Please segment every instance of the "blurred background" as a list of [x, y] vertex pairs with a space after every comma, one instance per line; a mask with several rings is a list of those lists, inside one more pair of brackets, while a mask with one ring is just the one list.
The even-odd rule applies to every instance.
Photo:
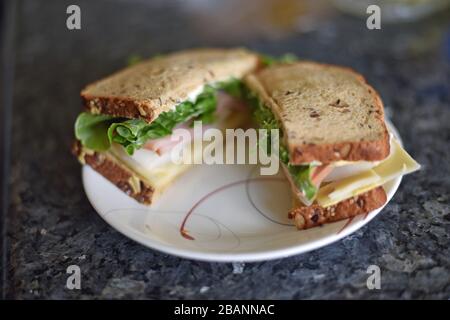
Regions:
[[[2, 288], [4, 296], [13, 298], [244, 298], [446, 298], [450, 297], [450, 211], [449, 206], [450, 164], [450, 16], [448, 0], [154, 0], [39, 0], [4, 1], [2, 9], [2, 123], [1, 152], [3, 181]], [[239, 272], [232, 265], [195, 262], [180, 259], [149, 250], [125, 238], [109, 227], [96, 215], [85, 197], [81, 182], [79, 165], [69, 152], [73, 136], [73, 123], [81, 108], [79, 93], [84, 86], [125, 66], [131, 60], [196, 46], [244, 46], [267, 54], [278, 55], [291, 52], [300, 58], [348, 66], [363, 74], [380, 93], [385, 103], [388, 116], [399, 130], [406, 148], [423, 167], [420, 172], [405, 178], [399, 191], [380, 216], [350, 238], [317, 251], [283, 260], [250, 264]], [[388, 290], [374, 292], [365, 289], [365, 269], [369, 263], [382, 266]], [[88, 276], [83, 281], [83, 291], [71, 292], [64, 289], [66, 265], [79, 263]], [[67, 6], [77, 4], [81, 10], [81, 30], [67, 30]], [[377, 4], [381, 11], [381, 29], [367, 29], [367, 6]]]

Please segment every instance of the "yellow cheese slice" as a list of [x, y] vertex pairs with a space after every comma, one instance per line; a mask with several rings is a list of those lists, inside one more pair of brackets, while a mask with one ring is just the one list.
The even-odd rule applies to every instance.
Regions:
[[194, 163], [201, 161], [202, 157], [202, 148], [191, 147], [192, 143], [185, 146], [185, 152], [182, 152], [184, 156], [188, 157], [191, 150], [190, 155], [191, 162], [187, 162], [179, 164], [174, 163], [170, 160], [167, 162], [149, 169], [140, 164], [136, 161], [130, 161], [129, 156], [124, 152], [118, 152], [123, 149], [117, 149], [111, 148], [107, 153], [123, 165], [127, 167], [154, 188], [159, 192], [163, 190], [178, 176], [189, 168]]
[[391, 144], [392, 152], [388, 158], [372, 169], [356, 175], [337, 181], [327, 184], [319, 190], [316, 200], [319, 205], [326, 207], [333, 205], [344, 200], [363, 193], [382, 185], [387, 182], [400, 176], [418, 170], [420, 166], [401, 146], [393, 137]]
[[391, 145], [394, 149], [393, 154], [373, 169], [376, 173], [384, 178], [385, 182], [393, 179], [398, 176], [398, 171], [403, 171], [403, 174], [407, 174], [417, 170], [421, 167], [400, 145], [397, 140], [393, 139]]
[[380, 176], [376, 174], [374, 170], [368, 170], [363, 172], [349, 177], [338, 181], [333, 185], [334, 190], [328, 194], [328, 197], [332, 199], [340, 199], [344, 196], [350, 193], [354, 190], [356, 190], [365, 186], [373, 184], [380, 180]]
[[[147, 172], [143, 172], [143, 174], [146, 178], [156, 188], [160, 188], [164, 189], [169, 184], [179, 175], [189, 168], [193, 163], [200, 162], [202, 158], [202, 148], [196, 148], [192, 147], [191, 150], [192, 154], [191, 163], [183, 163], [179, 164], [171, 162], [158, 167], [153, 168]], [[191, 145], [188, 145], [187, 148], [191, 148]]]

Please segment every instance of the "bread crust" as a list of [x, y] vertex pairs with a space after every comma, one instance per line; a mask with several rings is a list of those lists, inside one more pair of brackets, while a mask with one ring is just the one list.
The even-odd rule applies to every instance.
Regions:
[[87, 151], [84, 149], [79, 141], [74, 141], [72, 148], [72, 152], [79, 160], [82, 164], [86, 164], [90, 166], [98, 172], [126, 194], [141, 203], [149, 206], [152, 202], [155, 191], [153, 187], [141, 179], [133, 172], [126, 167], [117, 162], [115, 159], [106, 153], [91, 151]]
[[360, 195], [347, 199], [329, 207], [324, 208], [317, 204], [314, 204], [310, 206], [300, 206], [292, 209], [289, 213], [289, 218], [293, 219], [298, 230], [306, 229], [322, 225], [326, 223], [330, 223], [345, 219], [354, 217], [361, 214], [366, 214], [382, 206], [387, 201], [387, 197], [383, 187], [378, 187]]
[[121, 117], [133, 119], [136, 118], [140, 118], [150, 122], [156, 118], [153, 110], [158, 107], [152, 104], [135, 101], [124, 97], [93, 96], [83, 91], [81, 95], [83, 105], [87, 111], [93, 114], [105, 114], [117, 117]]
[[387, 144], [384, 140], [374, 141], [369, 141], [347, 142], [331, 144], [322, 144], [318, 145], [314, 144], [309, 144], [297, 145], [291, 150], [290, 161], [295, 164], [309, 163], [313, 161], [319, 161], [324, 164], [328, 164], [333, 162], [342, 160], [349, 161], [377, 161], [385, 159], [390, 153], [389, 135], [386, 131]]
[[88, 112], [95, 114], [108, 114], [116, 117], [135, 118], [140, 118], [150, 122], [157, 118], [160, 113], [171, 110], [180, 103], [188, 99], [189, 95], [204, 85], [233, 78], [241, 78], [248, 73], [260, 67], [261, 62], [259, 56], [245, 49], [205, 49], [186, 50], [151, 59], [121, 70], [105, 78], [92, 83], [82, 90], [81, 95], [83, 104]]
[[[319, 68], [331, 68], [352, 74], [366, 89], [373, 100], [373, 110], [369, 111], [370, 116], [382, 124], [382, 133], [380, 138], [376, 140], [349, 141], [332, 143], [299, 143], [297, 139], [290, 139], [288, 135], [286, 138], [287, 144], [290, 154], [290, 162], [294, 164], [302, 164], [317, 161], [326, 164], [341, 160], [348, 161], [376, 161], [384, 159], [389, 155], [390, 151], [389, 134], [384, 121], [384, 109], [382, 101], [375, 89], [369, 85], [363, 76], [348, 67], [344, 67], [307, 61], [303, 61], [293, 64], [299, 66], [313, 66]], [[244, 81], [251, 90], [257, 93], [259, 97], [267, 106], [271, 108], [276, 116], [279, 116], [277, 110], [282, 109], [269, 93], [262, 83], [258, 78], [258, 71], [245, 77]], [[279, 119], [284, 127], [284, 121], [290, 121], [290, 119]], [[311, 121], [316, 120], [312, 117]]]

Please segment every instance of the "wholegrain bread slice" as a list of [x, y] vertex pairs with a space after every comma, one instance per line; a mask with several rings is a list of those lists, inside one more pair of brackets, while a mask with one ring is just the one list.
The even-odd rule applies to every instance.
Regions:
[[83, 147], [79, 141], [75, 141], [72, 147], [72, 152], [78, 159], [80, 163], [88, 165], [107, 179], [126, 194], [139, 202], [147, 205], [151, 204], [154, 199], [155, 192], [155, 188], [148, 182], [122, 163], [118, 161], [110, 153], [92, 151]]
[[280, 121], [284, 132], [284, 139], [289, 151], [291, 163], [298, 164], [319, 161], [325, 164], [340, 160], [355, 161], [363, 160], [370, 161], [382, 160], [389, 155], [389, 135], [384, 120], [384, 111], [382, 101], [376, 92], [364, 79], [361, 75], [347, 68], [310, 62], [300, 62], [296, 63], [276, 65], [256, 72], [245, 77], [244, 81], [249, 89], [254, 92], [263, 103], [269, 107]]
[[180, 103], [188, 99], [190, 94], [201, 89], [203, 85], [235, 78], [240, 79], [246, 74], [256, 69], [260, 63], [257, 55], [244, 49], [191, 49], [154, 58], [132, 66], [87, 86], [81, 93], [84, 104], [88, 111], [94, 114], [107, 114], [119, 117], [134, 118], [142, 118], [149, 122], [155, 119], [160, 113], [170, 110]]
[[324, 208], [317, 204], [314, 204], [310, 206], [305, 206], [297, 202], [294, 204], [294, 208], [289, 213], [289, 218], [293, 219], [297, 228], [300, 229], [306, 229], [333, 222], [357, 216], [357, 215], [366, 214], [382, 206], [387, 201], [387, 197], [383, 187], [378, 187], [354, 197], [342, 201], [332, 206]]

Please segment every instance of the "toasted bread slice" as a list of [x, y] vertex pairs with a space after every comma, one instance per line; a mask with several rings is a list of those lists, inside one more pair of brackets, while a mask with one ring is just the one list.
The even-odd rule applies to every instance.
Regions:
[[180, 103], [188, 99], [192, 93], [199, 90], [206, 84], [227, 80], [231, 78], [241, 78], [246, 74], [256, 69], [260, 63], [257, 55], [243, 49], [192, 49], [154, 58], [127, 68], [112, 75], [87, 86], [81, 93], [84, 104], [88, 111], [95, 114], [107, 114], [119, 117], [134, 118], [142, 118], [149, 122], [155, 119], [160, 113], [170, 110]]
[[382, 101], [374, 89], [366, 83], [363, 77], [357, 73], [347, 68], [310, 62], [299, 62], [297, 63], [276, 65], [256, 72], [245, 77], [244, 81], [251, 91], [255, 92], [261, 101], [268, 106], [279, 119], [284, 131], [284, 138], [290, 154], [291, 163], [298, 164], [319, 161], [325, 164], [340, 160], [355, 161], [363, 160], [370, 161], [382, 160], [389, 155], [389, 135], [384, 120], [384, 111]]
[[289, 212], [289, 217], [293, 219], [298, 229], [307, 229], [327, 223], [335, 222], [341, 220], [354, 217], [361, 214], [366, 214], [382, 206], [387, 201], [387, 197], [383, 187], [378, 187], [369, 191], [352, 198], [347, 199], [329, 207], [324, 208], [316, 204], [309, 206], [305, 206], [297, 202], [293, 204], [295, 208]]

